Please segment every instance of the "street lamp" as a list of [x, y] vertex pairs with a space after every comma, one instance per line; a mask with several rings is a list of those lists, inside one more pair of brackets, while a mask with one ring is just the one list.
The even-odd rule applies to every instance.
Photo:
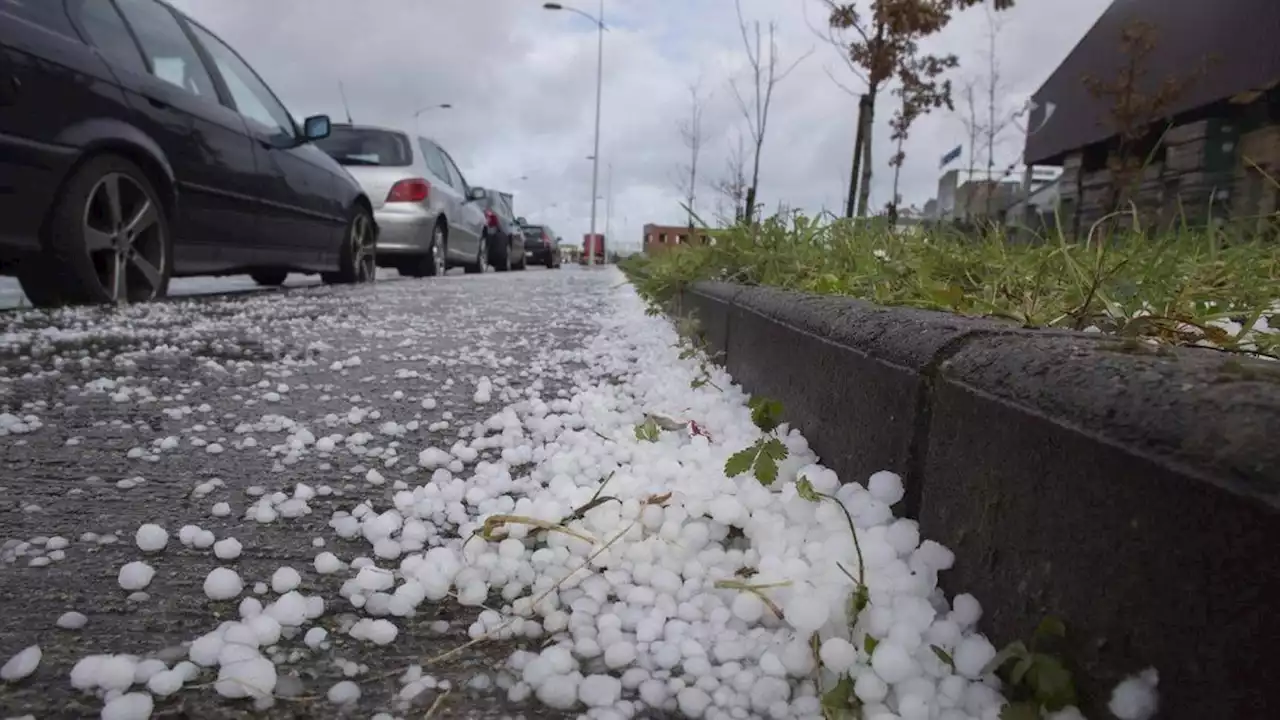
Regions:
[[604, 9], [604, 0], [600, 0], [598, 17], [578, 9], [555, 2], [545, 2], [543, 8], [550, 10], [566, 10], [586, 18], [598, 26], [598, 43], [596, 99], [594, 135], [594, 149], [591, 158], [593, 164], [592, 175], [592, 193], [590, 235], [592, 239], [590, 244], [591, 248], [588, 254], [588, 266], [594, 264], [595, 247], [594, 238], [596, 231], [599, 158], [603, 57], [603, 38], [606, 27], [603, 21]]
[[429, 105], [418, 110], [413, 113], [413, 117], [415, 121], [415, 128], [420, 131], [420, 117], [423, 113], [434, 110], [443, 109], [449, 109], [453, 106], [447, 102], [435, 105]]

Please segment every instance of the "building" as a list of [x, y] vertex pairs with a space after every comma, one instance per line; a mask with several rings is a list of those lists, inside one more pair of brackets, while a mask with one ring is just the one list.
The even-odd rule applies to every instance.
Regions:
[[643, 229], [644, 234], [643, 247], [646, 255], [652, 255], [677, 245], [688, 244], [691, 240], [703, 244], [710, 242], [709, 236], [700, 230], [687, 226], [667, 226], [652, 224], [646, 224]]
[[1009, 208], [1016, 206], [1027, 191], [1035, 195], [1046, 186], [1054, 183], [1063, 171], [1058, 167], [1031, 167], [1031, 186], [1024, 189], [1025, 168], [1014, 167], [1006, 171], [998, 170], [990, 174], [983, 168], [949, 170], [940, 177], [935, 211], [931, 216], [941, 220], [971, 221], [990, 218], [999, 221], [1006, 215]]
[[[1070, 231], [1078, 235], [1114, 209], [1136, 205], [1146, 228], [1160, 228], [1184, 222], [1202, 223], [1229, 220], [1274, 224], [1278, 207], [1276, 178], [1280, 178], [1280, 55], [1276, 48], [1280, 3], [1274, 0], [1115, 0], [1034, 96], [1025, 153], [1026, 162], [1063, 167], [1059, 192], [1059, 212]], [[1146, 99], [1159, 94], [1161, 86], [1178, 88], [1158, 107], [1139, 105], [1147, 117], [1124, 122], [1117, 80], [1126, 74], [1139, 79], [1133, 85]], [[1151, 43], [1143, 50], [1122, 41], [1123, 34], [1141, 31], [1140, 21], [1149, 24], [1139, 35]], [[1099, 92], [1085, 77], [1112, 85], [1112, 92]]]

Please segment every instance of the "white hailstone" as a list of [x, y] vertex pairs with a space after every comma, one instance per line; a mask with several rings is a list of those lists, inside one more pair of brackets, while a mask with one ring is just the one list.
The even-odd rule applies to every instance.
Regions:
[[226, 502], [217, 502], [211, 508], [211, 514], [216, 517], [225, 517], [231, 515], [231, 506]]
[[314, 561], [314, 565], [316, 572], [324, 575], [338, 573], [343, 567], [342, 561], [335, 555], [331, 552], [326, 551], [317, 555]]
[[987, 638], [979, 634], [975, 634], [963, 638], [952, 653], [952, 657], [957, 674], [968, 679], [979, 679], [984, 668], [996, 656], [997, 651]]
[[234, 560], [239, 557], [242, 551], [242, 544], [234, 538], [226, 538], [213, 544], [214, 555], [219, 559], [226, 561]]
[[612, 670], [619, 670], [629, 665], [634, 662], [637, 656], [637, 652], [635, 647], [632, 643], [620, 641], [612, 643], [605, 649], [604, 656], [605, 665]]
[[72, 630], [77, 630], [82, 628], [87, 624], [88, 619], [84, 614], [74, 611], [69, 611], [59, 616], [56, 622], [56, 626], [63, 629]]
[[286, 593], [297, 588], [301, 581], [301, 577], [297, 570], [287, 566], [282, 566], [273, 573], [271, 580], [271, 586], [273, 591], [279, 594]]
[[150, 694], [143, 692], [133, 692], [118, 695], [108, 700], [101, 712], [101, 720], [149, 720], [153, 711], [153, 700]]
[[331, 703], [338, 704], [349, 704], [357, 702], [361, 695], [360, 687], [354, 682], [348, 680], [339, 682], [330, 687], [326, 694], [327, 698]]
[[567, 675], [556, 675], [546, 679], [537, 689], [535, 695], [540, 702], [554, 709], [570, 710], [578, 703], [578, 678]]
[[232, 599], [238, 596], [243, 590], [243, 582], [236, 572], [228, 568], [219, 567], [211, 571], [207, 576], [203, 584], [204, 593], [210, 600], [219, 601]]
[[830, 607], [825, 599], [811, 589], [796, 588], [784, 606], [784, 617], [798, 632], [804, 635], [808, 635], [816, 631], [826, 624], [830, 614]]
[[753, 592], [741, 592], [734, 597], [731, 609], [734, 616], [749, 624], [754, 624], [762, 617], [765, 607], [764, 601]]
[[884, 641], [877, 645], [875, 650], [872, 654], [871, 665], [876, 674], [887, 683], [891, 685], [904, 681], [913, 675], [918, 669], [917, 664], [908, 651], [896, 642]]
[[952, 603], [952, 618], [962, 629], [974, 626], [982, 616], [981, 606], [973, 595], [965, 593], [955, 596]]
[[42, 658], [42, 649], [37, 645], [31, 645], [12, 656], [0, 669], [0, 680], [8, 682], [14, 682], [24, 679], [32, 674], [37, 668]]
[[130, 591], [142, 590], [149, 585], [155, 574], [155, 570], [145, 562], [139, 561], [133, 561], [121, 567], [118, 574], [118, 583], [122, 589]]
[[140, 526], [136, 532], [135, 541], [138, 548], [146, 553], [158, 552], [164, 549], [167, 544], [169, 537], [168, 532], [159, 524], [147, 523]]
[[622, 686], [620, 679], [607, 675], [589, 675], [582, 679], [578, 687], [579, 698], [586, 707], [611, 707], [621, 698]]
[[1113, 690], [1108, 705], [1108, 710], [1120, 720], [1147, 720], [1154, 717], [1159, 707], [1157, 688], [1159, 679], [1157, 669], [1149, 668], [1140, 673], [1122, 680]]
[[304, 644], [311, 648], [318, 648], [327, 639], [328, 633], [324, 628], [318, 627], [313, 627], [308, 630], [304, 636]]
[[824, 666], [829, 670], [838, 674], [843, 674], [853, 666], [857, 659], [857, 650], [849, 641], [840, 637], [831, 637], [822, 643], [820, 650], [820, 657]]
[[151, 676], [146, 685], [149, 692], [159, 697], [166, 697], [180, 691], [185, 682], [184, 674], [178, 670], [174, 669], [159, 672]]
[[240, 658], [235, 662], [221, 665], [214, 690], [220, 695], [227, 698], [267, 698], [271, 696], [277, 681], [276, 666], [267, 658], [257, 656]]
[[868, 481], [868, 490], [873, 498], [892, 506], [901, 500], [906, 493], [900, 476], [894, 473], [886, 471], [881, 471], [873, 474]]

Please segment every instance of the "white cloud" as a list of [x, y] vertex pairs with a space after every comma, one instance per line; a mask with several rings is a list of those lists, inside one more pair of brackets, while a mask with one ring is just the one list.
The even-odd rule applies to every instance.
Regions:
[[[343, 117], [338, 81], [344, 81], [355, 121], [413, 128], [412, 111], [427, 104], [452, 103], [453, 109], [423, 113], [418, 127], [447, 147], [473, 182], [515, 192], [517, 211], [551, 223], [566, 240], [577, 240], [588, 228], [597, 35], [592, 23], [569, 12], [548, 12], [535, 0], [176, 0], [176, 4], [237, 48], [298, 116], [319, 112]], [[644, 222], [681, 223], [680, 195], [672, 180], [686, 156], [676, 125], [688, 112], [688, 84], [698, 80], [711, 96], [705, 111], [704, 180], [722, 175], [733, 138], [746, 127], [727, 84], [730, 75], [746, 68], [733, 0], [606, 0], [606, 21], [600, 195], [606, 195], [607, 165], [612, 164], [612, 241], [637, 246]], [[833, 49], [816, 38], [807, 25], [825, 19], [819, 0], [742, 0], [749, 20], [776, 21], [783, 62], [813, 52], [777, 90], [762, 159], [761, 200], [769, 209], [781, 202], [811, 211], [840, 208], [849, 167], [856, 102], [827, 78], [826, 68], [857, 88]], [[997, 53], [1006, 85], [1005, 106], [1017, 106], [1049, 75], [1103, 10], [1110, 0], [1024, 0], [1004, 15]], [[935, 193], [940, 156], [963, 140], [957, 115], [941, 111], [918, 121], [907, 144], [900, 190], [907, 202], [921, 204]], [[961, 65], [954, 78], [983, 73], [987, 24], [981, 8], [959, 15], [944, 33], [930, 41], [931, 49], [959, 54]], [[886, 95], [878, 105], [872, 199], [877, 206], [889, 200], [892, 179], [887, 123], [894, 101]], [[1002, 166], [1017, 158], [1021, 141], [1010, 137], [998, 162]], [[713, 191], [700, 187], [699, 211], [711, 215]], [[597, 0], [579, 0], [583, 9], [595, 13]], [[600, 202], [599, 226], [604, 229], [606, 203]]]

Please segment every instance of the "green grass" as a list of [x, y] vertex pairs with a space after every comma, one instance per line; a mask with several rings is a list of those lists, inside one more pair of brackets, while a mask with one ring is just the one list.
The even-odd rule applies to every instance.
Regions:
[[[1280, 312], [1280, 242], [1260, 236], [1190, 228], [1153, 237], [1132, 229], [1072, 240], [1059, 233], [1033, 243], [1012, 241], [998, 231], [980, 239], [943, 229], [894, 230], [874, 222], [811, 218], [796, 214], [770, 218], [759, 224], [707, 231], [714, 239], [712, 245], [680, 247], [654, 257], [632, 257], [622, 264], [641, 293], [658, 303], [668, 300], [688, 283], [711, 279], [828, 295], [849, 296], [888, 306], [904, 306], [999, 319], [1030, 328], [1055, 328], [1098, 331], [1170, 345], [1208, 344], [1223, 350], [1275, 357], [1280, 353], [1280, 334], [1249, 330]], [[1280, 316], [1270, 325], [1280, 331]]]

